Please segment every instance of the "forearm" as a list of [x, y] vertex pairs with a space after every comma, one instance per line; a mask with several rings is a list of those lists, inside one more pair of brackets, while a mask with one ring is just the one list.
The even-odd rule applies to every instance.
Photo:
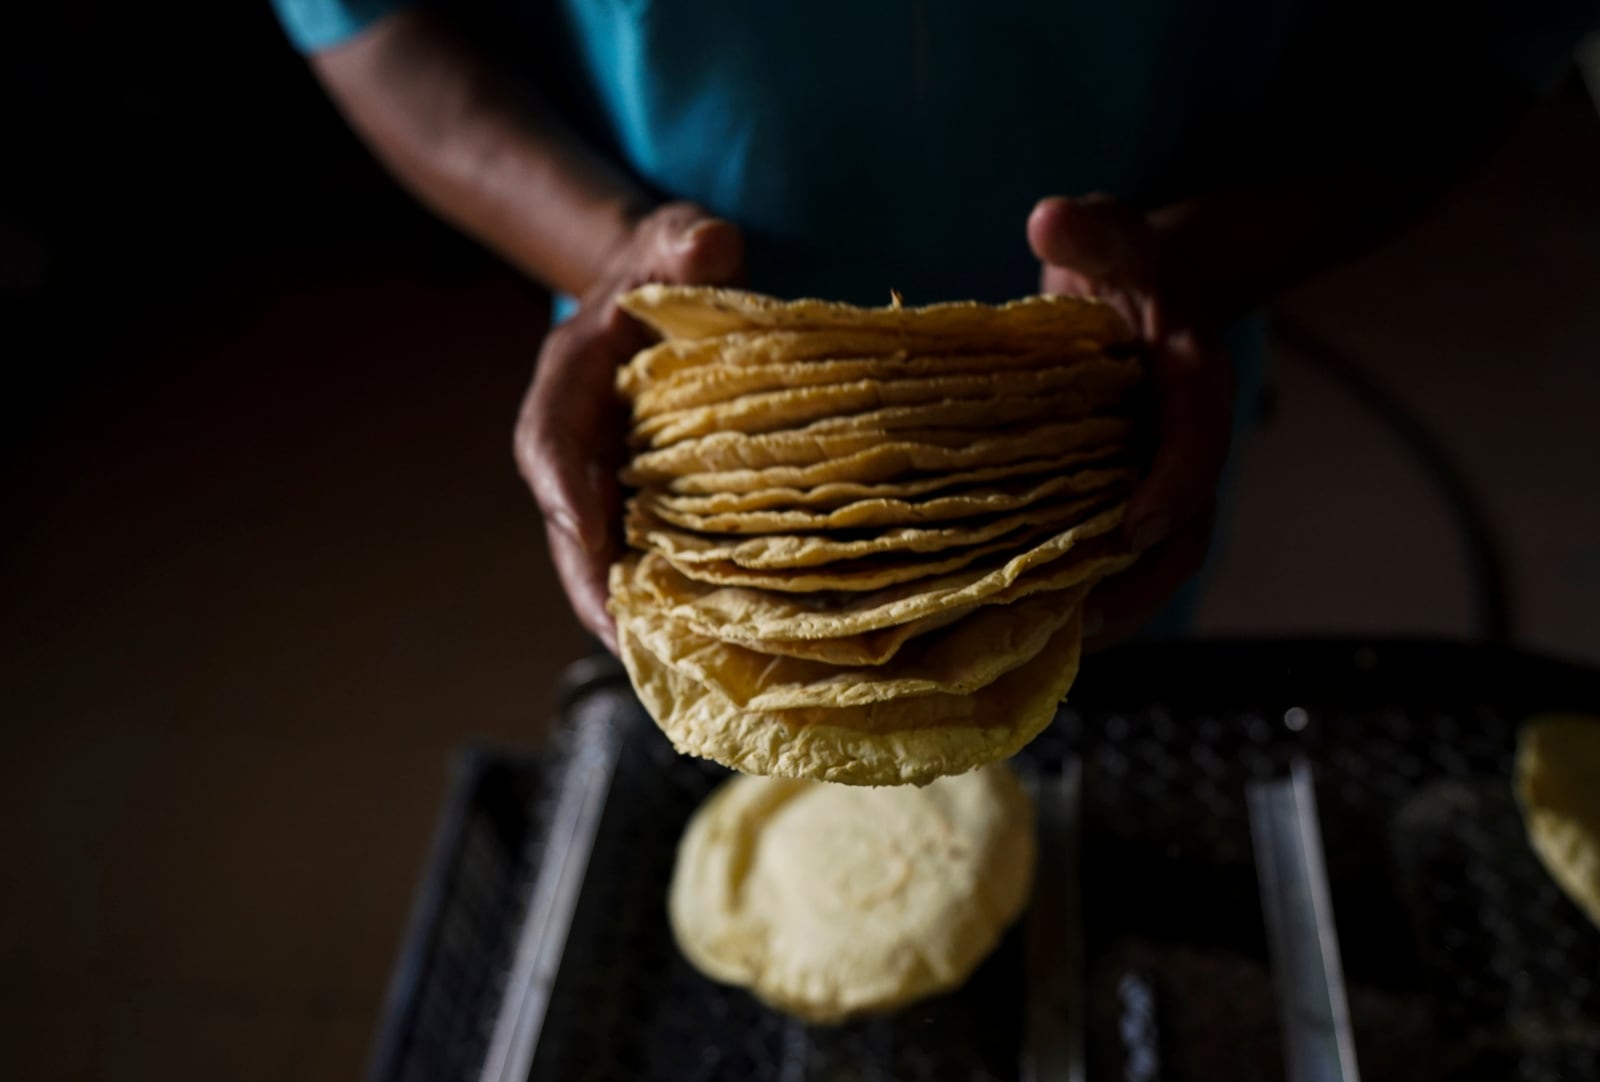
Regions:
[[313, 68], [349, 122], [399, 180], [434, 211], [551, 288], [575, 295], [585, 292], [648, 203], [643, 191], [589, 150], [547, 109], [504, 86], [489, 67], [424, 12], [409, 11], [386, 18], [351, 42], [313, 57]]

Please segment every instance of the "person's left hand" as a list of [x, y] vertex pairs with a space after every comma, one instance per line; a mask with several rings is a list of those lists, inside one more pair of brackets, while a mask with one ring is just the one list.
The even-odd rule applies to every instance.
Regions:
[[1143, 556], [1132, 569], [1103, 583], [1092, 594], [1084, 625], [1087, 647], [1098, 648], [1132, 636], [1198, 571], [1208, 551], [1218, 482], [1229, 448], [1234, 374], [1205, 314], [1185, 308], [1182, 291], [1163, 274], [1158, 237], [1143, 217], [1106, 196], [1047, 198], [1037, 203], [1026, 224], [1029, 243], [1042, 264], [1041, 293], [1098, 298], [1118, 308], [1136, 331], [1145, 350], [1157, 398], [1156, 444], [1147, 474], [1128, 499], [1124, 537]]

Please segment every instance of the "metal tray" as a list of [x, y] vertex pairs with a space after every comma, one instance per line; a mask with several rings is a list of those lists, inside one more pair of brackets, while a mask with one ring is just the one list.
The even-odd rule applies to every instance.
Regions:
[[[1430, 642], [1184, 642], [1132, 647], [1092, 658], [1058, 721], [1016, 761], [1023, 771], [1048, 776], [1073, 757], [1082, 762], [1082, 863], [1090, 1078], [1279, 1079], [1285, 1073], [1244, 794], [1246, 783], [1281, 776], [1297, 756], [1312, 766], [1360, 1070], [1366, 1079], [1600, 1079], [1600, 935], [1549, 880], [1526, 845], [1508, 783], [1517, 721], [1551, 708], [1600, 713], [1600, 673], [1512, 651]], [[557, 746], [534, 762], [472, 757], [443, 824], [372, 1063], [371, 1079], [597, 1080], [1016, 1079], [1026, 1038], [1024, 921], [963, 990], [884, 1019], [831, 1028], [806, 1027], [698, 975], [674, 950], [662, 902], [683, 823], [726, 771], [672, 753], [610, 664], [597, 661], [571, 674]], [[571, 828], [582, 799], [596, 810], [581, 838]]]

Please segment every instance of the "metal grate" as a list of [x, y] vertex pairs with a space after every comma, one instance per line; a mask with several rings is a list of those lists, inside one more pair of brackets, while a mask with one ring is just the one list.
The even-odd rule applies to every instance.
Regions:
[[369, 1078], [386, 1082], [436, 1082], [477, 1077], [503, 991], [503, 980], [525, 906], [529, 871], [540, 860], [547, 783], [559, 769], [559, 758], [539, 762], [475, 749], [464, 753], [455, 764], [452, 794], [436, 831], [429, 873], [415, 905], [406, 944], [391, 980], [384, 1022], [369, 1067]]
[[[1083, 895], [1089, 956], [1088, 1056], [1091, 1078], [1145, 1077], [1156, 1062], [1162, 1079], [1282, 1078], [1282, 1058], [1244, 796], [1246, 782], [1279, 776], [1297, 754], [1312, 764], [1361, 1073], [1365, 1079], [1600, 1079], [1600, 935], [1554, 887], [1527, 848], [1507, 784], [1517, 719], [1549, 707], [1600, 711], [1600, 675], [1514, 653], [1432, 644], [1199, 644], [1131, 649], [1093, 659], [1067, 711], [1018, 761], [1023, 770], [1054, 771], [1072, 754], [1083, 766]], [[530, 1075], [531, 1080], [1015, 1080], [1023, 1038], [1024, 946], [1020, 925], [963, 990], [886, 1019], [833, 1028], [806, 1028], [698, 975], [676, 954], [666, 922], [663, 897], [684, 822], [726, 771], [676, 755], [615, 681], [595, 687], [623, 747]]]

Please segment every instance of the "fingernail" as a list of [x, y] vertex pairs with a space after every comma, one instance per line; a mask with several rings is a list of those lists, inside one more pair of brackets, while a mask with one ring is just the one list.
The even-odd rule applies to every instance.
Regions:
[[1131, 531], [1130, 542], [1135, 552], [1142, 553], [1147, 551], [1164, 541], [1170, 532], [1170, 523], [1166, 516], [1157, 514], [1149, 516], [1135, 525]]

